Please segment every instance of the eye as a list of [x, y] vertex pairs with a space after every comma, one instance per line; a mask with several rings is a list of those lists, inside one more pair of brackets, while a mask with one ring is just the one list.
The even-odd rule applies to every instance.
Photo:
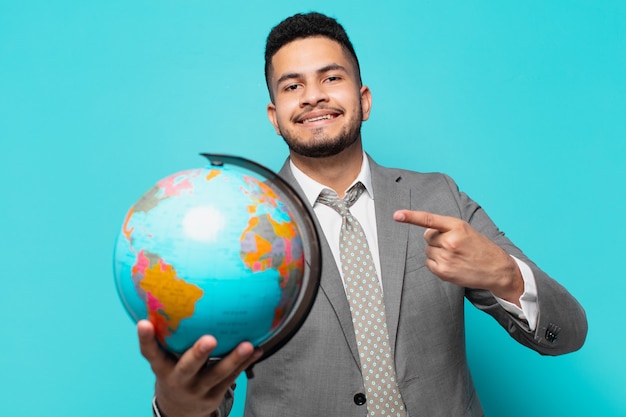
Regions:
[[331, 75], [333, 76], [328, 76], [325, 81], [328, 82], [336, 82], [341, 80], [341, 77], [336, 75]]
[[300, 85], [298, 84], [289, 84], [284, 87], [284, 91], [294, 91], [298, 89]]

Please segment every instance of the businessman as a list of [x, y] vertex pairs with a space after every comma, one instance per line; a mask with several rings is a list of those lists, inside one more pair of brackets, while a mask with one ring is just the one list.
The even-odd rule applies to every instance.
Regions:
[[[362, 148], [361, 123], [369, 119], [373, 93], [362, 83], [358, 58], [344, 28], [332, 18], [316, 13], [292, 15], [271, 30], [266, 43], [265, 72], [270, 99], [267, 109], [269, 121], [289, 146], [289, 156], [280, 173], [313, 208], [322, 245], [322, 273], [320, 289], [310, 314], [297, 334], [278, 352], [255, 365], [255, 377], [249, 380], [245, 416], [483, 416], [483, 411], [470, 374], [465, 351], [464, 298], [495, 318], [516, 341], [544, 355], [557, 355], [575, 351], [583, 345], [588, 327], [583, 309], [565, 289], [536, 266], [495, 226], [482, 208], [461, 191], [449, 176], [380, 167]], [[160, 350], [154, 339], [154, 328], [147, 320], [138, 323], [139, 347], [156, 375], [154, 413], [163, 417], [200, 417], [228, 415], [236, 391], [232, 385], [239, 374], [263, 354], [246, 341], [212, 368], [204, 365], [218, 341], [210, 335], [204, 336], [176, 361]], [[516, 385], [504, 368], [498, 382]], [[525, 398], [524, 387], [516, 387], [514, 394]], [[374, 138], [402, 143], [406, 138]]]

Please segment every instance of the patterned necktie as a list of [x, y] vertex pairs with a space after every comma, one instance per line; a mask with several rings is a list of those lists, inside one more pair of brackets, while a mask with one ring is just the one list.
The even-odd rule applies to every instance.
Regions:
[[317, 201], [332, 208], [342, 216], [340, 239], [340, 254], [346, 292], [349, 303], [358, 348], [364, 385], [366, 390], [367, 408], [370, 417], [387, 416], [405, 417], [406, 413], [397, 384], [387, 328], [383, 298], [380, 284], [365, 234], [358, 220], [352, 216], [349, 209], [357, 200], [365, 189], [363, 184], [358, 181], [347, 193], [344, 199], [339, 198], [336, 193], [328, 189], [322, 190]]

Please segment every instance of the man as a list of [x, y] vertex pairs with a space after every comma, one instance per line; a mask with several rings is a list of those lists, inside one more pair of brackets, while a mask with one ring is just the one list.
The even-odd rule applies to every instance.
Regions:
[[[278, 352], [255, 366], [255, 377], [249, 380], [245, 415], [258, 416], [476, 416], [484, 415], [470, 376], [465, 353], [463, 306], [465, 298], [494, 317], [516, 340], [542, 354], [557, 355], [580, 349], [586, 336], [587, 325], [584, 311], [568, 292], [538, 268], [498, 230], [480, 207], [459, 191], [450, 178], [440, 174], [424, 174], [380, 167], [362, 149], [360, 126], [369, 116], [373, 99], [369, 87], [362, 85], [358, 60], [344, 29], [333, 19], [314, 13], [290, 17], [273, 29], [266, 43], [266, 78], [271, 101], [267, 108], [269, 120], [289, 146], [289, 159], [280, 172], [313, 207], [321, 234], [323, 259], [321, 287], [310, 314], [299, 332]], [[203, 366], [217, 342], [211, 335], [204, 336], [176, 362], [157, 346], [152, 325], [144, 320], [137, 325], [141, 349], [156, 375], [154, 414], [169, 417], [202, 417], [227, 414], [232, 403], [232, 384], [240, 373], [260, 358], [261, 353], [245, 341], [212, 368]], [[351, 267], [346, 267], [345, 236], [356, 231], [365, 235], [371, 258], [369, 291], [384, 299], [375, 336], [364, 335], [358, 301], [354, 304], [353, 283], [366, 277], [355, 278]]]

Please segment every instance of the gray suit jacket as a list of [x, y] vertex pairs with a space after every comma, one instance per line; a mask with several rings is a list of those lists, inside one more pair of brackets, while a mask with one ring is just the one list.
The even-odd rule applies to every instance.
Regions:
[[[483, 412], [472, 381], [466, 358], [464, 327], [464, 297], [491, 315], [519, 342], [542, 354], [555, 355], [570, 352], [580, 348], [586, 336], [587, 324], [584, 310], [567, 291], [538, 268], [498, 230], [480, 206], [461, 193], [450, 178], [441, 174], [424, 174], [403, 170], [382, 168], [370, 160], [373, 183], [384, 294], [389, 333], [394, 355], [398, 382], [410, 417], [427, 416], [482, 416]], [[349, 308], [340, 276], [328, 244], [322, 234], [322, 275], [320, 289], [310, 314], [297, 334], [280, 350], [254, 367], [254, 378], [249, 380], [245, 416], [277, 417], [366, 416], [366, 405], [357, 405], [360, 394], [364, 392]], [[394, 222], [391, 215], [398, 209], [422, 210], [464, 219], [511, 254], [527, 263], [534, 272], [538, 288], [539, 317], [537, 329], [533, 332], [503, 309], [489, 292], [461, 287], [442, 281], [430, 272], [425, 265], [423, 228]], [[302, 194], [287, 164], [280, 171], [281, 176]]]

